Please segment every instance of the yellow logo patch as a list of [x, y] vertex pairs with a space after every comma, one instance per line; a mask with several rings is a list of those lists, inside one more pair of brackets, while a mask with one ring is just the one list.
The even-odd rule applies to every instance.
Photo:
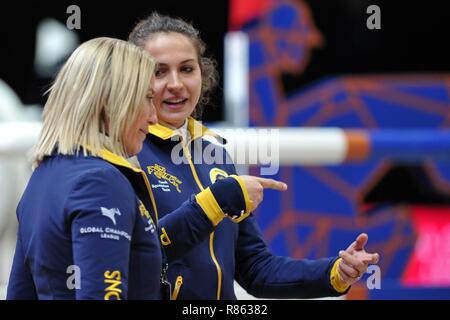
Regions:
[[141, 216], [146, 218], [147, 220], [148, 225], [145, 229], [145, 231], [151, 231], [152, 234], [155, 230], [156, 230], [154, 224], [153, 220], [149, 212], [144, 205], [140, 199], [139, 202], [139, 208]]
[[160, 236], [161, 243], [165, 246], [169, 245], [170, 243], [171, 245], [171, 241], [164, 227], [163, 229], [162, 227], [161, 232], [162, 234]]
[[227, 177], [228, 177], [228, 175], [225, 171], [218, 168], [214, 168], [212, 169], [211, 169], [209, 174], [211, 182], [214, 183], [215, 183], [217, 179], [223, 179]]
[[142, 217], [147, 217], [145, 218], [149, 219], [151, 218], [150, 214], [143, 203], [139, 199], [139, 207], [140, 213]]
[[121, 280], [121, 275], [120, 271], [116, 270], [111, 272], [109, 270], [104, 273], [104, 283], [109, 286], [104, 290], [106, 293], [104, 297], [104, 300], [121, 300], [121, 296], [122, 290], [120, 287], [122, 283]]
[[167, 181], [171, 184], [175, 186], [176, 189], [180, 194], [181, 192], [179, 185], [183, 183], [175, 176], [168, 173], [165, 167], [163, 167], [157, 164], [156, 164], [152, 166], [147, 166], [147, 171], [149, 175], [154, 174], [158, 179], [162, 179]]

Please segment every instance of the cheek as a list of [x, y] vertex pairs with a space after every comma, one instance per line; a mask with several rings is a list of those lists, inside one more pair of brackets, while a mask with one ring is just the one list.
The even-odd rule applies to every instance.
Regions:
[[202, 79], [200, 74], [190, 79], [189, 83], [189, 87], [193, 95], [194, 94], [197, 96], [199, 96], [201, 92], [202, 84]]
[[129, 146], [130, 142], [132, 139], [131, 137], [132, 135], [129, 130], [126, 130], [122, 137], [123, 143], [123, 144], [126, 150]]
[[154, 98], [159, 99], [163, 96], [164, 92], [165, 85], [165, 81], [163, 80], [155, 80], [155, 84], [153, 88], [154, 88]]
[[151, 116], [152, 111], [152, 107], [151, 103], [147, 100], [145, 100], [145, 104], [143, 110], [142, 109], [138, 117], [138, 121], [139, 121], [138, 125], [141, 125], [145, 123], [147, 119]]
[[143, 119], [146, 119], [146, 106], [139, 111], [139, 112], [136, 119], [135, 120], [131, 125], [129, 129], [127, 130], [128, 136], [130, 140], [136, 140], [136, 139], [138, 136], [139, 128], [141, 128], [143, 127], [142, 123], [146, 120]]

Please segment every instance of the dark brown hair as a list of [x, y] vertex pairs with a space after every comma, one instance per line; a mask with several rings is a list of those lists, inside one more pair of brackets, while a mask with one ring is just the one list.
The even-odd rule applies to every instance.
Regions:
[[199, 102], [193, 114], [193, 117], [200, 118], [202, 113], [203, 108], [209, 101], [209, 96], [216, 86], [218, 82], [217, 62], [212, 58], [204, 56], [206, 48], [206, 45], [200, 37], [199, 31], [193, 27], [193, 25], [181, 19], [171, 17], [154, 12], [146, 18], [138, 22], [128, 37], [128, 41], [142, 48], [144, 48], [147, 41], [151, 35], [158, 33], [165, 33], [174, 32], [184, 35], [190, 39], [197, 52], [198, 60], [201, 69], [202, 83], [201, 92]]

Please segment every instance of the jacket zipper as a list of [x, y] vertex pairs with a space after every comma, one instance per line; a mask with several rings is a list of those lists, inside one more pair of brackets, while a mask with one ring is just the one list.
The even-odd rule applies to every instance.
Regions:
[[[217, 297], [216, 295], [217, 300], [220, 300], [221, 293], [222, 277], [222, 272], [219, 264], [216, 258], [214, 250], [214, 232], [212, 232], [210, 236], [209, 247], [212, 260], [216, 267], [217, 271], [218, 278]], [[183, 151], [188, 161], [194, 178], [197, 184], [201, 191], [205, 190], [204, 189], [204, 188], [200, 181], [198, 176], [194, 165], [192, 162], [191, 155], [188, 149], [183, 145]]]
[[158, 226], [159, 222], [159, 218], [155, 200], [151, 186], [149, 181], [144, 171], [142, 171], [140, 172], [146, 186], [148, 193], [150, 197], [154, 212], [155, 212], [156, 219], [156, 223], [155, 226]]

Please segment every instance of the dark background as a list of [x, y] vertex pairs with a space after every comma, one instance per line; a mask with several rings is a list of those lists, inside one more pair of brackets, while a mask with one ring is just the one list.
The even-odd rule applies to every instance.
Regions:
[[[450, 7], [448, 1], [434, 0], [424, 1], [408, 0], [308, 0], [316, 26], [320, 31], [324, 39], [324, 45], [314, 50], [309, 64], [301, 76], [284, 75], [283, 79], [287, 92], [295, 90], [324, 76], [356, 74], [381, 73], [440, 73], [450, 71]], [[381, 10], [381, 30], [369, 30], [366, 26], [366, 21], [369, 16], [366, 12], [367, 7], [373, 4], [378, 5]]]
[[[78, 5], [81, 10], [81, 29], [71, 31], [78, 33], [80, 41], [83, 42], [95, 37], [108, 36], [125, 40], [137, 22], [155, 10], [161, 13], [179, 17], [193, 23], [195, 27], [201, 31], [202, 38], [208, 45], [207, 54], [212, 56], [218, 61], [220, 74], [223, 67], [223, 38], [227, 30], [228, 8], [228, 0], [200, 1], [182, 1], [178, 0], [148, 1], [102, 1], [36, 1], [12, 3], [7, 8], [0, 11], [0, 38], [2, 43], [0, 53], [0, 78], [7, 82], [16, 92], [25, 104], [45, 104], [44, 92], [53, 78], [40, 78], [34, 71], [33, 60], [34, 62], [36, 27], [42, 19], [49, 17], [55, 18], [65, 25], [70, 14], [66, 14], [67, 7], [72, 4]], [[222, 120], [222, 93], [220, 88], [212, 101], [217, 107], [205, 116], [214, 120]]]
[[[287, 93], [329, 75], [347, 74], [415, 72], [413, 73], [445, 72], [450, 70], [450, 51], [448, 47], [450, 12], [445, 4], [449, 1], [361, 0], [308, 0], [316, 25], [324, 37], [324, 45], [320, 48], [314, 49], [310, 63], [301, 75], [284, 75], [283, 79]], [[125, 39], [137, 21], [154, 10], [182, 18], [192, 22], [201, 32], [203, 38], [209, 47], [208, 54], [214, 56], [218, 62], [221, 77], [223, 73], [223, 38], [228, 28], [229, 1], [225, 0], [201, 0], [185, 1], [177, 0], [141, 1], [131, 0], [124, 2], [96, 1], [17, 1], [1, 5], [0, 20], [1, 49], [0, 54], [0, 78], [7, 82], [17, 93], [24, 104], [44, 104], [45, 100], [43, 93], [51, 81], [51, 78], [41, 78], [35, 74], [33, 64], [35, 45], [36, 26], [43, 18], [53, 17], [65, 24], [68, 16], [65, 9], [71, 4], [78, 4], [81, 9], [81, 30], [76, 30], [81, 41], [100, 36], [109, 36]], [[212, 101], [215, 108], [207, 108], [203, 119], [208, 121], [223, 120], [222, 96], [222, 81]], [[381, 7], [381, 30], [367, 30], [366, 25], [366, 8], [373, 3]]]

